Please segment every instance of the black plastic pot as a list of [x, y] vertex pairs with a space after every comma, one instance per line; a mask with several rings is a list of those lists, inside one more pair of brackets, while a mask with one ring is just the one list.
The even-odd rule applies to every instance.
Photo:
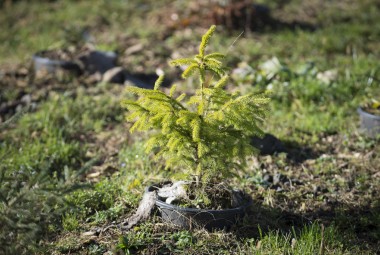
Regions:
[[380, 135], [380, 116], [374, 115], [365, 111], [360, 107], [357, 110], [360, 116], [361, 128], [369, 137], [374, 138]]
[[109, 51], [102, 51], [95, 50], [87, 52], [86, 52], [78, 57], [78, 59], [83, 65], [85, 70], [91, 74], [98, 72], [102, 74], [104, 74], [106, 71], [116, 67], [117, 55], [115, 52]]
[[[252, 201], [249, 201], [245, 204], [239, 207], [230, 209], [218, 210], [209, 210], [193, 208], [186, 208], [166, 203], [159, 198], [156, 199], [156, 205], [160, 213], [163, 220], [167, 222], [181, 227], [186, 229], [203, 228], [208, 230], [219, 229], [228, 229], [239, 222], [244, 216], [248, 208], [252, 203]], [[157, 186], [153, 185], [146, 189], [146, 192], [151, 192], [157, 190]]]
[[78, 64], [74, 63], [76, 62], [61, 60], [56, 60], [44, 57], [42, 56], [45, 52], [44, 50], [33, 55], [33, 57], [32, 57], [34, 69], [36, 73], [41, 72], [46, 72], [52, 74], [56, 73], [59, 70], [63, 70], [77, 75], [81, 73], [81, 69]]

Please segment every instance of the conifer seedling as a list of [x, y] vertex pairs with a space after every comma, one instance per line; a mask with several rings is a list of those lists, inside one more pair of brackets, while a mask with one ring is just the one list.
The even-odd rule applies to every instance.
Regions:
[[191, 58], [183, 58], [170, 61], [171, 66], [185, 66], [182, 76], [185, 80], [191, 76], [199, 77], [199, 84], [197, 89], [189, 95], [183, 94], [175, 96], [176, 85], [171, 87], [168, 95], [159, 89], [164, 77], [159, 77], [154, 86], [153, 90], [134, 87], [128, 87], [127, 92], [132, 93], [138, 96], [138, 100], [123, 100], [122, 105], [128, 109], [127, 121], [134, 122], [129, 132], [155, 130], [146, 143], [146, 152], [155, 151], [156, 157], [165, 159], [167, 169], [183, 171], [190, 177], [194, 176], [198, 187], [233, 176], [240, 169], [246, 166], [246, 157], [253, 154], [255, 150], [250, 143], [252, 136], [259, 136], [264, 133], [259, 126], [263, 122], [266, 115], [269, 98], [263, 93], [254, 93], [243, 95], [228, 92], [225, 88], [229, 79], [226, 67], [223, 66], [224, 54], [218, 52], [206, 54], [206, 48], [216, 28], [214, 25], [203, 35], [198, 54]]

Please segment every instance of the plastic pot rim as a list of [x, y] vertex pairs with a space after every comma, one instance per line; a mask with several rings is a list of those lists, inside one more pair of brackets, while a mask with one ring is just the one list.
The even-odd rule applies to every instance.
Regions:
[[357, 111], [359, 114], [364, 116], [370, 118], [378, 120], [380, 120], [380, 116], [369, 113], [362, 109], [364, 108], [361, 107], [359, 107], [358, 106]]
[[[252, 205], [253, 202], [251, 198], [244, 204], [238, 207], [225, 209], [216, 210], [208, 209], [202, 209], [186, 207], [182, 207], [175, 205], [169, 204], [163, 201], [159, 198], [157, 198], [155, 203], [158, 207], [163, 208], [179, 211], [191, 213], [198, 213], [205, 212], [215, 214], [236, 213], [238, 213]], [[150, 188], [155, 186], [154, 184], [147, 187], [145, 192], [151, 192]], [[171, 183], [169, 182], [164, 182], [167, 183]]]
[[49, 50], [41, 50], [43, 51], [39, 51], [33, 54], [32, 57], [33, 60], [38, 60], [53, 63], [59, 64], [70, 63], [74, 63], [74, 61], [70, 60], [68, 60], [56, 59], [42, 56], [43, 53], [49, 52]]

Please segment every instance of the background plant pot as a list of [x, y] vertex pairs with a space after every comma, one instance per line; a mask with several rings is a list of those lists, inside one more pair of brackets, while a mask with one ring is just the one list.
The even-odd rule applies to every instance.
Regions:
[[360, 116], [361, 128], [369, 137], [374, 138], [380, 135], [380, 116], [375, 115], [367, 112], [360, 107], [357, 110]]
[[104, 51], [93, 50], [86, 52], [78, 56], [78, 60], [81, 62], [84, 67], [85, 70], [91, 74], [98, 72], [102, 74], [116, 66], [117, 59], [117, 55], [115, 52], [109, 51]]
[[43, 57], [43, 55], [47, 52], [45, 51], [35, 53], [32, 58], [33, 62], [33, 66], [36, 73], [39, 73], [43, 72], [47, 73], [52, 74], [56, 73], [59, 70], [67, 71], [76, 75], [78, 75], [81, 73], [81, 69], [77, 63], [71, 61], [63, 60], [51, 59], [47, 57]]
[[[232, 226], [236, 224], [239, 220], [243, 218], [248, 208], [252, 203], [252, 201], [248, 201], [243, 205], [239, 207], [230, 209], [218, 210], [209, 210], [193, 208], [186, 208], [166, 203], [157, 197], [156, 204], [161, 214], [162, 219], [167, 222], [187, 229], [200, 228], [204, 228], [208, 230], [219, 229], [228, 229]], [[156, 190], [158, 185], [152, 185], [145, 190], [149, 192]]]

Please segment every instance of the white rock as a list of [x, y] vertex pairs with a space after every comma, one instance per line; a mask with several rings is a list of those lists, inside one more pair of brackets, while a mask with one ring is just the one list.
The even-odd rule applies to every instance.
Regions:
[[125, 70], [121, 67], [115, 67], [105, 72], [103, 76], [102, 81], [108, 83], [116, 83], [123, 84], [125, 80]]

